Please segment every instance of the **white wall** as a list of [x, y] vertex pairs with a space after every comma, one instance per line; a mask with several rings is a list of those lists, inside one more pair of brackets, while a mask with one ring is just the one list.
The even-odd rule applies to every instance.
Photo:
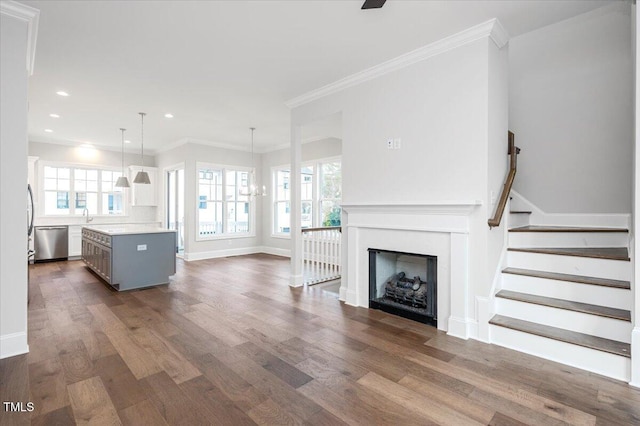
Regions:
[[[487, 36], [408, 66], [299, 106], [292, 110], [292, 126], [298, 126], [341, 111], [343, 126], [343, 204], [348, 205], [439, 204], [464, 204], [478, 201], [482, 204], [475, 208], [469, 218], [470, 240], [468, 273], [470, 294], [466, 309], [472, 318], [476, 318], [475, 296], [488, 297], [504, 233], [490, 239], [487, 221], [493, 209], [488, 197], [491, 191], [499, 191], [506, 171], [506, 66], [506, 52], [499, 50]], [[386, 142], [388, 138], [401, 138], [402, 149], [388, 150]], [[347, 253], [351, 250], [350, 230], [346, 229], [343, 240]], [[351, 265], [347, 264], [342, 276], [348, 276]], [[491, 232], [502, 233], [500, 229]]]
[[[267, 185], [268, 191], [268, 195], [263, 202], [264, 207], [261, 222], [261, 239], [263, 248], [267, 251], [274, 254], [289, 255], [291, 243], [289, 237], [273, 237], [273, 197], [274, 191], [272, 174], [272, 168], [291, 164], [291, 152], [289, 148], [267, 152], [262, 155], [262, 181]], [[336, 157], [342, 155], [342, 140], [333, 137], [312, 142], [306, 143], [302, 145], [302, 161], [304, 162], [327, 158]]]
[[632, 254], [634, 274], [632, 287], [632, 291], [634, 295], [634, 302], [632, 310], [632, 319], [634, 326], [631, 343], [631, 357], [632, 361], [631, 374], [631, 380], [630, 384], [640, 388], [640, 292], [638, 289], [638, 283], [640, 283], [640, 268], [638, 265], [638, 253], [640, 253], [640, 241], [637, 234], [638, 226], [640, 222], [640, 175], [638, 168], [640, 165], [640, 121], [637, 114], [640, 110], [640, 33], [638, 30], [638, 21], [640, 14], [637, 4], [634, 4], [632, 8], [632, 38], [634, 62], [634, 89], [635, 101], [633, 106], [634, 118], [634, 192], [633, 231], [633, 239]]
[[[51, 162], [86, 165], [102, 166], [120, 168], [122, 163], [121, 152], [101, 149], [89, 149], [78, 146], [44, 143], [29, 141], [29, 156], [38, 157], [35, 169], [35, 178], [32, 184], [34, 191], [34, 202], [36, 206], [36, 212], [40, 213], [39, 198], [40, 181], [39, 171], [42, 163]], [[127, 222], [146, 223], [159, 221], [156, 207], [129, 206], [126, 213], [127, 217], [102, 217], [94, 219], [94, 223], [103, 222]], [[59, 217], [54, 218], [37, 215], [34, 220], [35, 225], [69, 224], [76, 223], [83, 223], [83, 218], [71, 218]], [[125, 174], [129, 165], [140, 165], [141, 159], [139, 154], [125, 152]], [[145, 166], [154, 167], [156, 157], [145, 155], [144, 162]], [[129, 196], [131, 189], [126, 189], [125, 193]]]
[[[251, 167], [252, 163], [251, 153], [246, 151], [232, 150], [193, 143], [187, 143], [176, 148], [157, 154], [156, 159], [159, 175], [159, 181], [164, 182], [163, 169], [173, 166], [178, 163], [185, 163], [185, 259], [190, 260], [248, 253], [254, 252], [261, 244], [259, 229], [255, 236], [238, 238], [227, 238], [215, 240], [197, 241], [195, 236], [196, 222], [196, 210], [197, 190], [196, 186], [197, 162], [234, 166]], [[159, 193], [159, 212], [161, 216], [165, 210], [165, 189], [160, 184]], [[257, 197], [255, 224], [261, 223], [263, 197]], [[255, 154], [256, 170], [257, 176], [261, 176], [260, 164], [261, 160], [261, 154]]]
[[28, 22], [5, 15], [4, 6], [0, 18], [0, 92], [2, 93], [0, 107], [0, 203], [1, 207], [0, 230], [0, 358], [6, 357], [28, 352], [27, 333], [27, 220], [26, 214], [27, 194], [26, 190], [27, 176], [27, 112], [28, 74], [26, 64], [28, 28]]
[[514, 189], [546, 213], [629, 213], [631, 209], [632, 157], [632, 76], [630, 30], [630, 3], [617, 1], [616, 4], [545, 27], [510, 40], [509, 57], [509, 127], [515, 133], [516, 145], [522, 148]]

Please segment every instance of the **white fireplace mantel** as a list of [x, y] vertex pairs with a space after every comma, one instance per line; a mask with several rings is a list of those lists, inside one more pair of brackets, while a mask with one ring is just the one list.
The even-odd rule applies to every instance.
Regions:
[[466, 339], [478, 331], [476, 321], [470, 316], [469, 267], [468, 261], [470, 217], [483, 202], [477, 201], [455, 202], [446, 201], [441, 203], [407, 204], [344, 204], [343, 231], [346, 244], [346, 278], [343, 282], [340, 292], [342, 300], [351, 305], [365, 307], [369, 305], [368, 248], [438, 256], [438, 328], [452, 335]]

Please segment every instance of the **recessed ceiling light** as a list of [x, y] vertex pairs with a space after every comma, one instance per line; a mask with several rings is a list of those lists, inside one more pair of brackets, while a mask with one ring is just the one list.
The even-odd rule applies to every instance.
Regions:
[[48, 115], [51, 117], [54, 118], [60, 118], [60, 115], [53, 113]]
[[54, 131], [51, 129], [45, 129], [44, 131], [48, 133], [52, 133]]
[[163, 116], [166, 118], [172, 118], [174, 117], [173, 114], [169, 113], [167, 113]]
[[67, 92], [63, 91], [58, 91], [55, 93], [61, 96], [66, 97], [70, 95]]
[[125, 140], [124, 142], [125, 144], [129, 144], [132, 142], [129, 140]]

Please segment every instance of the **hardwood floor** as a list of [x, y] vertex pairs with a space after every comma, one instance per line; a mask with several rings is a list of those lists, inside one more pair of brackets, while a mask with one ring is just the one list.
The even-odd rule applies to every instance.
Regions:
[[620, 382], [499, 347], [450, 337], [434, 328], [377, 311], [347, 306], [338, 301], [335, 294], [318, 288], [289, 289], [289, 260], [265, 254], [194, 262], [178, 262], [178, 271], [169, 286], [119, 293], [111, 290], [77, 261], [39, 264], [31, 267], [29, 319], [30, 354], [0, 360], [1, 400], [34, 404], [33, 412], [1, 412], [0, 425], [62, 425], [81, 424], [112, 425], [226, 425], [265, 424], [355, 425], [374, 424], [401, 425], [471, 425], [640, 424], [640, 391]]

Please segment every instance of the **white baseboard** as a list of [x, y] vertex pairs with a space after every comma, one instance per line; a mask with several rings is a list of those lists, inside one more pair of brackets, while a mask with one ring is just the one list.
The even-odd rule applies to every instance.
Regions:
[[290, 249], [285, 249], [273, 247], [265, 246], [260, 246], [259, 248], [258, 246], [259, 252], [278, 256], [287, 257], [291, 258], [291, 253]]
[[478, 323], [477, 340], [487, 343], [491, 343], [490, 338], [490, 332], [489, 321], [494, 313], [494, 301], [493, 297], [484, 297], [476, 296], [476, 310], [478, 318]]
[[347, 288], [344, 284], [341, 284], [339, 291], [339, 300], [343, 302], [346, 302], [347, 292]]
[[193, 261], [218, 258], [236, 256], [263, 253], [286, 257], [290, 257], [290, 250], [264, 246], [256, 246], [252, 247], [226, 249], [202, 252], [185, 252], [183, 257], [185, 261]]
[[304, 284], [303, 279], [303, 275], [301, 274], [299, 275], [291, 275], [290, 278], [290, 287], [302, 287]]
[[2, 359], [18, 355], [24, 354], [29, 352], [29, 348], [27, 338], [27, 332], [19, 332], [17, 333], [13, 333], [0, 336], [0, 359]]
[[629, 384], [630, 385], [640, 389], [640, 326], [636, 326], [632, 331], [631, 340], [631, 376]]
[[218, 250], [203, 252], [196, 252], [184, 253], [184, 260], [188, 261], [192, 261], [226, 257], [244, 255], [259, 253], [260, 252], [259, 247], [249, 247], [245, 248], [238, 248]]
[[[448, 320], [447, 334], [456, 337], [466, 340], [470, 338], [477, 338], [477, 322], [474, 327], [471, 321], [451, 316]], [[473, 332], [475, 327], [475, 337]]]

